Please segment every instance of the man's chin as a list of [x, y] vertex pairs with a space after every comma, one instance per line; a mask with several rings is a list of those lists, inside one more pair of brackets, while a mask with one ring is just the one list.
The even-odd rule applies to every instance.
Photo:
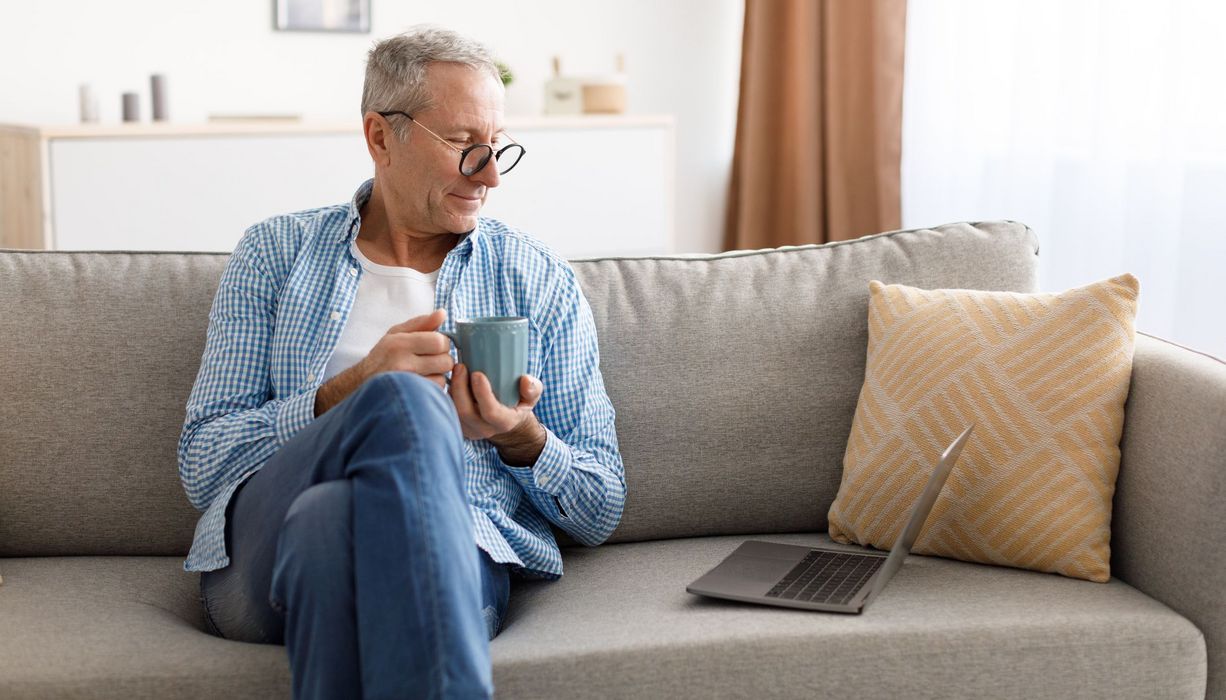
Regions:
[[439, 213], [444, 217], [445, 230], [455, 233], [465, 233], [472, 230], [476, 227], [482, 208], [483, 201], [462, 200], [449, 202], [447, 206], [443, 207]]
[[471, 214], [457, 215], [451, 215], [447, 230], [452, 233], [459, 234], [467, 233], [475, 229], [478, 223], [479, 212]]

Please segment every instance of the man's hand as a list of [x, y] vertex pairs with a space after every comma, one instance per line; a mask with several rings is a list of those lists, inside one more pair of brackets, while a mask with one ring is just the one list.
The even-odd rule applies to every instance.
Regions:
[[535, 463], [545, 445], [547, 436], [544, 428], [536, 419], [532, 411], [542, 395], [541, 381], [529, 375], [520, 376], [520, 402], [514, 408], [505, 406], [498, 401], [487, 377], [482, 372], [470, 373], [464, 364], [456, 364], [452, 371], [452, 379], [449, 392], [457, 409], [464, 437], [473, 440], [488, 439], [498, 450], [503, 461], [512, 466], [529, 466]]
[[413, 318], [390, 328], [359, 364], [366, 378], [382, 372], [401, 371], [413, 372], [433, 381], [442, 389], [446, 386], [445, 373], [452, 370], [454, 361], [449, 353], [450, 340], [437, 331], [447, 317], [445, 309], [436, 309], [430, 314]]
[[362, 360], [322, 385], [316, 393], [315, 415], [319, 416], [344, 399], [370, 377], [382, 372], [393, 371], [414, 372], [434, 382], [442, 389], [446, 386], [445, 373], [451, 370], [454, 362], [449, 352], [450, 340], [436, 331], [446, 319], [446, 310], [437, 309], [430, 314], [413, 318], [390, 328]]

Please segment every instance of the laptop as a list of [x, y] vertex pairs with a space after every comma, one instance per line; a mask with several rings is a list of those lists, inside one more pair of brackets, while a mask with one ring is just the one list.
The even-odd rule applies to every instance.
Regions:
[[858, 614], [877, 596], [902, 565], [931, 511], [973, 428], [972, 423], [944, 451], [914, 507], [910, 519], [889, 554], [865, 551], [849, 551], [793, 545], [754, 540], [746, 541], [718, 565], [686, 588], [687, 592], [697, 595], [792, 608]]

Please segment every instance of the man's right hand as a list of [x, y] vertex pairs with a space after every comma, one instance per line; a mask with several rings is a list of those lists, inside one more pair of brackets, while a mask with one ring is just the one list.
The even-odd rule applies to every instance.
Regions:
[[434, 382], [442, 389], [446, 384], [445, 374], [450, 371], [455, 363], [449, 352], [451, 340], [437, 331], [446, 319], [446, 310], [437, 309], [428, 315], [416, 317], [391, 327], [357, 366], [362, 368], [363, 380], [381, 372], [394, 371], [404, 371], [416, 373]]
[[382, 372], [403, 371], [416, 373], [434, 382], [442, 389], [446, 384], [445, 374], [455, 365], [449, 352], [451, 340], [437, 331], [446, 319], [446, 311], [438, 308], [428, 315], [416, 317], [390, 328], [361, 361], [324, 383], [316, 393], [315, 415], [319, 416], [344, 399], [370, 377]]

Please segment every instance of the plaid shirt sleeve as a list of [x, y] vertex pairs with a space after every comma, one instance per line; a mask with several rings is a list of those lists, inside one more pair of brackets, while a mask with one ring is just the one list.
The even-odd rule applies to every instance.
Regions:
[[614, 410], [607, 395], [599, 368], [599, 350], [592, 312], [568, 265], [564, 267], [565, 274], [557, 287], [545, 330], [545, 349], [540, 378], [545, 390], [534, 412], [547, 430], [547, 443], [533, 467], [503, 466], [516, 478], [537, 510], [577, 541], [588, 546], [598, 545], [610, 536], [621, 518], [626, 492], [623, 464], [619, 453], [614, 423]]
[[210, 314], [205, 349], [196, 381], [187, 403], [185, 420], [178, 446], [179, 474], [188, 497], [195, 508], [206, 510], [219, 493], [265, 461], [295, 433], [314, 419], [314, 389], [283, 398], [273, 398], [270, 360], [279, 282], [267, 269], [261, 228], [256, 226], [245, 234], [225, 267]]

